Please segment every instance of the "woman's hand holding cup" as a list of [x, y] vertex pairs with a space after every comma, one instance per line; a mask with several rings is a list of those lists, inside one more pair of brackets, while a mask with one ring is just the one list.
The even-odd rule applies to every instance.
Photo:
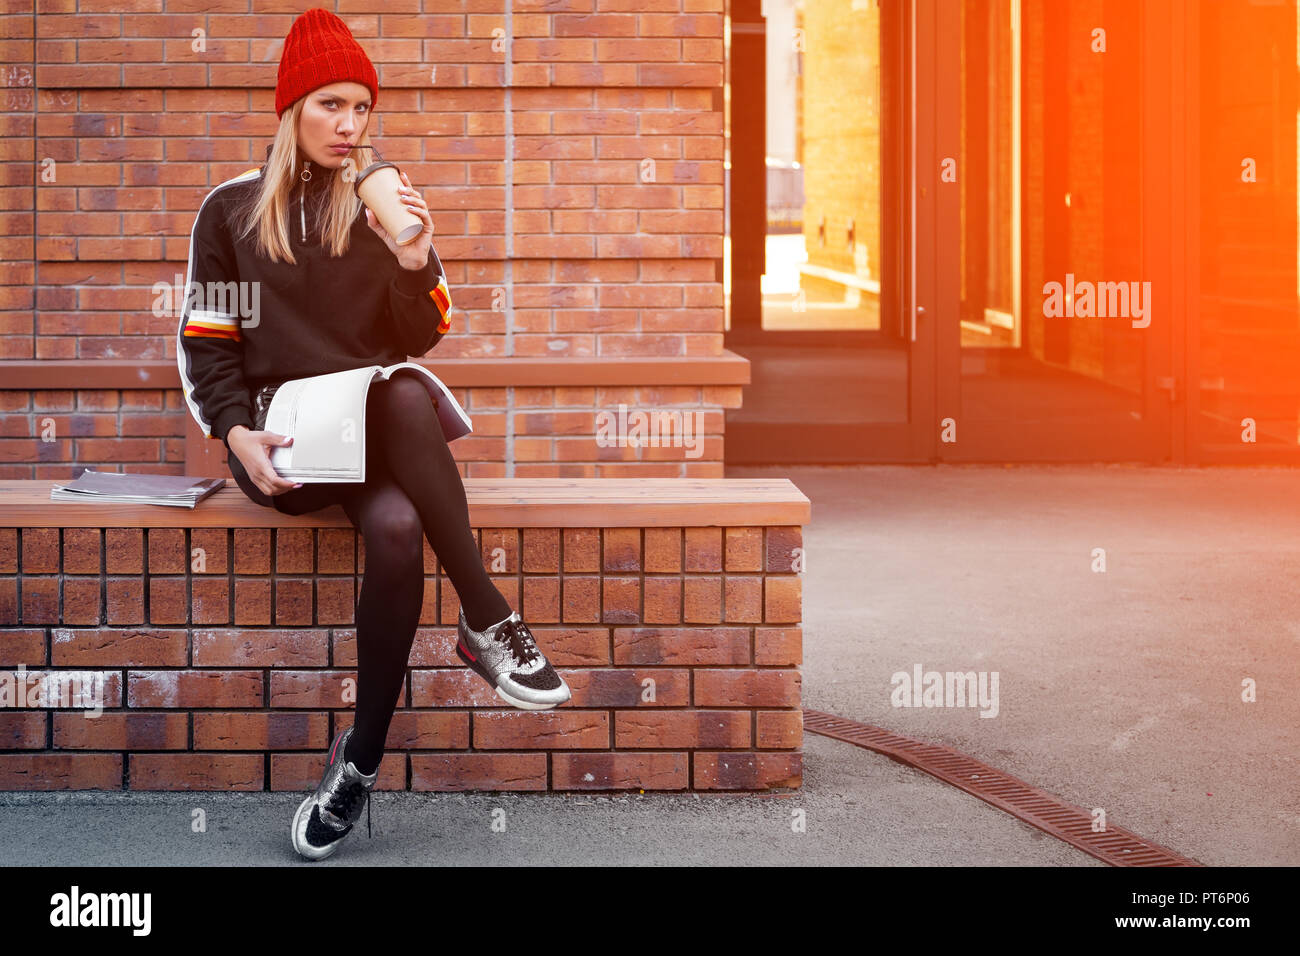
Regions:
[[397, 258], [401, 267], [412, 270], [422, 269], [428, 261], [432, 242], [433, 224], [430, 211], [423, 197], [411, 184], [405, 172], [400, 172], [401, 185], [396, 190], [397, 197], [407, 211], [421, 220], [424, 229], [413, 239], [401, 245], [397, 244], [390, 233], [386, 230], [367, 203], [365, 212], [367, 223]]

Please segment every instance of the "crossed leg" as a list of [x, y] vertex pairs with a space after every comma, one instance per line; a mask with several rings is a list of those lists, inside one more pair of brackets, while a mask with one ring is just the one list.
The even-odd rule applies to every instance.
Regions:
[[405, 673], [423, 599], [423, 537], [427, 539], [457, 591], [470, 626], [479, 631], [506, 618], [512, 611], [485, 571], [470, 525], [465, 491], [427, 391], [418, 381], [401, 374], [372, 386], [367, 399], [366, 426], [367, 482], [348, 486], [341, 504], [365, 542], [366, 566], [356, 612], [358, 683], [355, 725], [346, 756], [364, 773], [372, 773], [379, 761]]
[[389, 472], [419, 512], [427, 539], [454, 587], [470, 627], [480, 631], [507, 618], [512, 610], [488, 575], [471, 528], [465, 489], [427, 389], [410, 373], [398, 373], [391, 379], [371, 388], [373, 404], [367, 408], [367, 421], [375, 411], [378, 426], [374, 432], [367, 431], [367, 442], [376, 434]]
[[352, 487], [342, 502], [345, 512], [365, 542], [365, 568], [355, 614], [358, 682], [354, 726], [345, 756], [364, 773], [372, 773], [382, 757], [389, 726], [403, 684], [425, 591], [421, 518], [409, 498], [383, 468], [372, 471], [373, 463], [367, 462], [367, 482]]

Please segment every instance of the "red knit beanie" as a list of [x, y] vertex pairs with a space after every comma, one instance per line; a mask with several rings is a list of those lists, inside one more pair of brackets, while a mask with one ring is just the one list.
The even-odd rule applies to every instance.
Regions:
[[378, 82], [375, 68], [344, 22], [333, 13], [322, 8], [311, 8], [295, 19], [285, 40], [279, 64], [275, 97], [277, 118], [299, 98], [322, 86], [341, 81], [354, 81], [367, 87], [372, 95], [370, 109], [374, 109], [378, 95]]

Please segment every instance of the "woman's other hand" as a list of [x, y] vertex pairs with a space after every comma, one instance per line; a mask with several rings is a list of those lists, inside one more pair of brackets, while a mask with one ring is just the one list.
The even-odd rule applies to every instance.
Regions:
[[251, 430], [243, 425], [236, 425], [227, 432], [226, 441], [231, 451], [235, 453], [254, 485], [267, 495], [272, 496], [302, 486], [281, 477], [272, 467], [267, 446], [274, 445], [290, 445], [293, 438], [263, 430]]
[[413, 271], [424, 268], [429, 258], [433, 229], [431, 214], [423, 197], [411, 184], [405, 172], [400, 172], [403, 185], [398, 192], [407, 208], [424, 222], [424, 228], [417, 238], [399, 247], [369, 208], [365, 208], [366, 222], [397, 258], [400, 266]]

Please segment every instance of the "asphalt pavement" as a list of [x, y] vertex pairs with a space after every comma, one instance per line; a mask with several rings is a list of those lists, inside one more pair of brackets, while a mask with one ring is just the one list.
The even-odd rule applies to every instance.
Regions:
[[[805, 530], [803, 704], [952, 747], [1209, 865], [1300, 865], [1300, 601], [1294, 584], [1300, 571], [1300, 473], [1290, 469], [1187, 469], [1097, 465], [1031, 466], [972, 465], [730, 469], [728, 477], [788, 476], [813, 501], [812, 522]], [[806, 732], [803, 788], [771, 795], [375, 793], [370, 837], [364, 819], [334, 858], [312, 865], [623, 864], [995, 865], [1102, 866], [1100, 862], [917, 770], [851, 745]], [[298, 865], [287, 831], [301, 794], [286, 793], [0, 792], [0, 827], [11, 859], [34, 865]], [[916, 673], [982, 673], [997, 696], [980, 706], [906, 706], [899, 675]]]

